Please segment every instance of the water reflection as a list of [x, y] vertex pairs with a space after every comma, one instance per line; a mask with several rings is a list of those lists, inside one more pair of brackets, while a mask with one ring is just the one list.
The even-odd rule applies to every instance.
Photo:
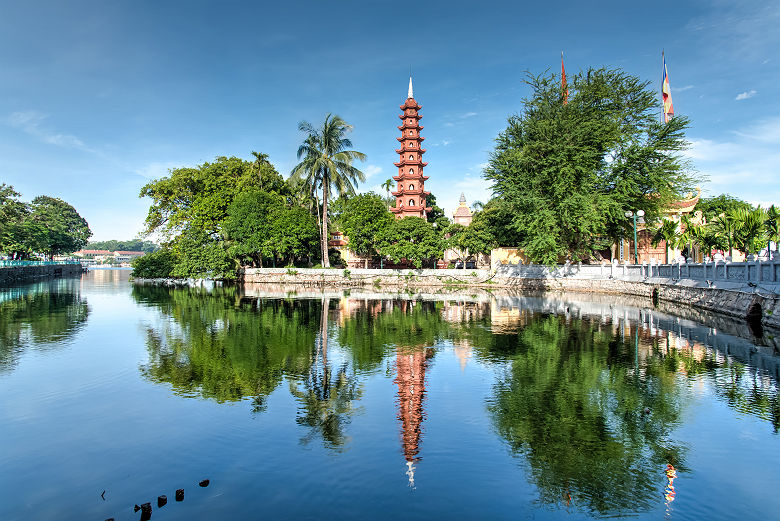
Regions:
[[41, 351], [62, 348], [82, 328], [88, 319], [89, 311], [86, 300], [81, 297], [78, 279], [58, 279], [27, 285], [0, 289], [0, 372], [12, 369], [25, 349], [30, 348]]
[[426, 410], [437, 405], [429, 401], [427, 383], [437, 351], [452, 349], [462, 370], [471, 362], [495, 368], [495, 379], [485, 403], [496, 432], [526, 469], [542, 503], [599, 515], [621, 515], [652, 510], [674, 499], [674, 476], [687, 473], [688, 448], [674, 434], [697, 397], [707, 390], [740, 413], [762, 418], [777, 432], [780, 416], [776, 391], [780, 364], [771, 344], [760, 345], [735, 333], [725, 321], [717, 329], [638, 305], [616, 305], [615, 299], [503, 295], [391, 295], [312, 291], [306, 298], [240, 291], [234, 288], [182, 289], [136, 286], [132, 293], [137, 302], [160, 309], [160, 320], [145, 327], [149, 362], [140, 369], [149, 380], [170, 385], [176, 394], [226, 401], [250, 399], [255, 413], [268, 408], [267, 397], [283, 383], [298, 405], [294, 422], [305, 430], [300, 441], [305, 444], [317, 440], [333, 452], [348, 449], [351, 429], [369, 377], [392, 378], [400, 448], [409, 485], [414, 487], [424, 441]]

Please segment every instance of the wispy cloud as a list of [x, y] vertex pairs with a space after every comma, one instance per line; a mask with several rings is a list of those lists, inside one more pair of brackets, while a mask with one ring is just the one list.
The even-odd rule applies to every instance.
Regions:
[[732, 140], [691, 139], [691, 147], [685, 154], [700, 172], [708, 177], [710, 182], [706, 187], [711, 195], [727, 193], [749, 201], [771, 201], [780, 202], [780, 187], [777, 183], [777, 164], [780, 164], [780, 117], [760, 121], [734, 132]]
[[367, 180], [378, 174], [382, 172], [382, 167], [377, 165], [376, 165], [371, 164], [366, 166], [363, 170]]
[[740, 93], [736, 96], [735, 100], [738, 101], [745, 100], [753, 97], [757, 94], [756, 90], [751, 89], [751, 90]]
[[468, 112], [458, 116], [461, 118], [459, 119], [464, 119], [476, 116], [479, 114], [476, 112]]
[[146, 179], [159, 179], [168, 175], [171, 169], [178, 168], [189, 163], [183, 162], [172, 162], [152, 162], [134, 170], [134, 173]]
[[673, 91], [674, 92], [682, 92], [693, 89], [696, 86], [692, 85], [686, 85], [686, 86], [674, 88]]
[[442, 125], [445, 127], [453, 127], [454, 125], [454, 123], [450, 122], [446, 122]]
[[15, 112], [6, 118], [6, 123], [12, 127], [17, 128], [45, 143], [67, 148], [73, 148], [95, 153], [95, 151], [87, 146], [82, 140], [71, 134], [60, 133], [49, 129], [43, 124], [48, 117], [48, 115], [32, 110], [28, 111]]

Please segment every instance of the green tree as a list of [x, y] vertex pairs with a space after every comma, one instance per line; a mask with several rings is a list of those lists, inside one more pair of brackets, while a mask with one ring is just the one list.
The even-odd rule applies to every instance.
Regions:
[[[780, 211], [772, 204], [767, 211], [767, 217], [765, 223], [765, 229], [767, 237], [767, 240], [775, 243], [775, 251], [778, 251], [778, 243], [780, 243]], [[771, 253], [771, 244], [767, 244], [768, 253]]]
[[176, 260], [172, 252], [167, 249], [163, 249], [138, 257], [132, 260], [131, 265], [133, 269], [132, 274], [133, 278], [143, 278], [147, 279], [158, 278], [167, 278], [171, 277], [175, 266]]
[[233, 278], [237, 264], [229, 251], [229, 245], [225, 243], [223, 226], [228, 216], [228, 209], [239, 194], [254, 189], [259, 190], [262, 181], [263, 191], [286, 197], [289, 193], [289, 186], [267, 161], [255, 163], [236, 158], [218, 157], [211, 163], [205, 163], [194, 168], [178, 168], [171, 171], [169, 176], [150, 182], [141, 189], [141, 197], [149, 197], [153, 200], [145, 222], [145, 234], [156, 233], [160, 234], [177, 259], [173, 276]]
[[727, 215], [734, 225], [734, 245], [746, 255], [754, 254], [762, 248], [765, 243], [765, 231], [766, 211], [759, 207], [754, 209], [737, 208], [730, 211]]
[[745, 201], [726, 194], [722, 194], [717, 196], [706, 198], [701, 198], [694, 209], [696, 211], [701, 211], [707, 222], [712, 222], [718, 215], [725, 214], [737, 209], [752, 210], [753, 206]]
[[476, 223], [484, 223], [485, 226], [497, 241], [498, 246], [509, 247], [517, 247], [523, 240], [524, 234], [513, 226], [513, 222], [514, 216], [509, 206], [502, 200], [497, 198], [493, 198], [478, 212], [473, 216], [472, 225]]
[[291, 208], [284, 206], [275, 209], [268, 217], [270, 222], [269, 247], [274, 253], [288, 259], [288, 264], [293, 266], [296, 258], [311, 257], [315, 253], [318, 240], [318, 232], [314, 219], [306, 209], [298, 207]]
[[437, 201], [435, 195], [430, 194], [427, 199], [427, 204], [432, 208], [430, 212], [426, 215], [426, 220], [431, 223], [436, 223], [438, 227], [442, 227], [442, 230], [449, 225], [449, 220], [446, 216], [443, 209], [437, 205]]
[[350, 198], [346, 201], [344, 210], [339, 219], [340, 227], [349, 239], [348, 248], [360, 256], [374, 256], [379, 246], [379, 236], [394, 220], [386, 205], [379, 195], [372, 193], [360, 194]]
[[405, 217], [407, 218], [393, 220], [388, 227], [381, 231], [378, 237], [380, 253], [391, 258], [396, 262], [400, 262], [405, 259], [419, 268], [425, 260], [440, 258], [444, 250], [444, 241], [440, 233], [434, 228], [432, 224], [419, 217]]
[[500, 134], [484, 175], [493, 183], [493, 191], [508, 207], [512, 215], [511, 226], [520, 236], [520, 246], [534, 262], [555, 263], [565, 258], [575, 261], [588, 259], [626, 231], [625, 209], [643, 208], [649, 221], [659, 218], [664, 207], [692, 187], [694, 180], [680, 154], [687, 144], [683, 136], [689, 120], [679, 116], [664, 124], [657, 122], [657, 96], [647, 83], [618, 69], [590, 69], [576, 75], [570, 87], [574, 87], [567, 104], [561, 102], [559, 79], [551, 75], [528, 78], [533, 94], [524, 103], [522, 114], [510, 116], [507, 129]]
[[49, 257], [55, 255], [74, 252], [84, 247], [92, 233], [87, 222], [71, 205], [60, 199], [47, 196], [37, 196], [30, 205], [30, 213], [27, 219], [36, 225], [38, 231], [35, 235], [35, 249]]
[[284, 203], [283, 198], [277, 194], [271, 194], [261, 191], [258, 187], [238, 194], [229, 207], [223, 226], [224, 235], [228, 240], [230, 254], [241, 262], [247, 262], [252, 266], [263, 267], [263, 258], [273, 255], [272, 238], [273, 221], [270, 216], [278, 209], [282, 208]]
[[450, 236], [447, 240], [447, 246], [457, 252], [460, 258], [464, 260], [469, 259], [481, 254], [489, 254], [492, 249], [496, 247], [498, 243], [485, 222], [480, 220], [472, 223], [468, 226], [464, 226], [457, 224], [452, 224], [446, 233]]
[[303, 121], [298, 126], [299, 130], [308, 135], [299, 148], [297, 154], [298, 159], [304, 159], [293, 168], [291, 177], [304, 180], [304, 186], [314, 194], [319, 190], [322, 195], [321, 239], [321, 251], [323, 267], [330, 267], [328, 256], [328, 201], [333, 187], [339, 195], [354, 195], [356, 183], [365, 181], [365, 175], [352, 164], [356, 160], [365, 160], [365, 154], [349, 149], [352, 145], [351, 141], [344, 136], [353, 128], [337, 115], [328, 114], [321, 127], [317, 129], [307, 122]]
[[381, 185], [382, 188], [386, 190], [386, 204], [389, 205], [391, 204], [392, 200], [390, 193], [390, 189], [392, 188], [393, 184], [393, 180], [390, 178], [386, 179]]
[[669, 263], [669, 249], [672, 248], [672, 249], [676, 248], [679, 242], [679, 236], [678, 225], [675, 221], [664, 219], [659, 226], [655, 230], [651, 242], [655, 248], [661, 241], [665, 242], [665, 263]]

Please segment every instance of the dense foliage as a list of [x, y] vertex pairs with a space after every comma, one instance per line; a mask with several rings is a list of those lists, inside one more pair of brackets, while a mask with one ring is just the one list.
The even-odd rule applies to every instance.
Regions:
[[71, 253], [84, 247], [92, 233], [86, 220], [69, 204], [61, 199], [47, 196], [38, 196], [29, 203], [24, 203], [19, 199], [20, 195], [12, 186], [0, 184], [0, 251], [7, 254], [14, 259], [30, 259], [37, 253], [49, 258], [55, 255]]
[[150, 253], [158, 250], [160, 246], [151, 241], [146, 241], [139, 239], [124, 241], [112, 239], [113, 240], [99, 241], [90, 241], [86, 246], [87, 249], [114, 251], [142, 251], [146, 253]]
[[529, 77], [532, 94], [524, 103], [522, 114], [510, 116], [507, 129], [500, 134], [485, 172], [486, 178], [493, 182], [493, 191], [511, 213], [511, 227], [519, 236], [518, 244], [534, 262], [555, 263], [567, 258], [574, 261], [590, 259], [598, 251], [626, 232], [625, 210], [644, 209], [648, 220], [656, 220], [667, 204], [692, 188], [694, 181], [679, 153], [686, 147], [684, 132], [689, 120], [679, 116], [664, 124], [657, 122], [657, 96], [647, 83], [620, 70], [590, 69], [574, 76], [568, 103], [563, 103], [559, 79], [552, 75]]
[[340, 229], [349, 237], [349, 248], [357, 254], [365, 256], [374, 256], [379, 248], [379, 236], [395, 219], [389, 211], [385, 202], [379, 195], [372, 193], [355, 195], [345, 200], [338, 218]]
[[157, 278], [167, 278], [172, 275], [175, 265], [175, 259], [172, 252], [167, 249], [163, 249], [135, 258], [131, 263], [133, 270], [133, 277], [150, 279]]
[[440, 232], [430, 223], [420, 217], [408, 217], [401, 219], [393, 220], [388, 227], [379, 234], [378, 239], [380, 253], [392, 259], [396, 262], [400, 262], [404, 259], [418, 267], [422, 267], [424, 261], [434, 261], [443, 255], [445, 244]]

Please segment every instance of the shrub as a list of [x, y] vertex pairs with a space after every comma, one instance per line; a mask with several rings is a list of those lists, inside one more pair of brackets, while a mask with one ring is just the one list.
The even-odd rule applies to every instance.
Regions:
[[134, 259], [131, 264], [133, 269], [132, 276], [135, 278], [169, 278], [174, 268], [175, 262], [175, 258], [172, 252], [166, 249], [162, 249]]

